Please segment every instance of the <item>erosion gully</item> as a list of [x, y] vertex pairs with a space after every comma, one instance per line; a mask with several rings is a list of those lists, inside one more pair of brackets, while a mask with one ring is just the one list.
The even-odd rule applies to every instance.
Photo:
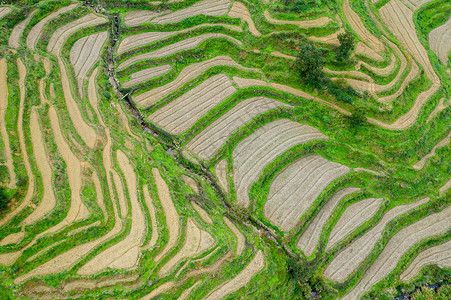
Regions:
[[[253, 227], [266, 236], [270, 240], [275, 243], [280, 250], [290, 257], [298, 257], [282, 240], [281, 236], [274, 230], [267, 226], [255, 217], [251, 216], [246, 220], [242, 221], [234, 217], [232, 210], [232, 206], [227, 200], [223, 191], [219, 186], [211, 173], [206, 166], [200, 163], [200, 169], [196, 169], [187, 163], [187, 159], [183, 154], [180, 147], [176, 141], [151, 124], [146, 121], [139, 110], [135, 105], [128, 93], [124, 95], [120, 89], [120, 82], [116, 76], [116, 63], [114, 57], [114, 50], [120, 37], [120, 19], [118, 14], [111, 14], [100, 5], [95, 5], [90, 1], [84, 0], [84, 4], [93, 10], [97, 13], [104, 15], [110, 20], [111, 24], [110, 33], [110, 43], [107, 49], [108, 53], [108, 70], [109, 80], [113, 87], [113, 90], [120, 99], [126, 102], [133, 115], [138, 121], [144, 131], [154, 136], [159, 142], [165, 146], [166, 152], [172, 156], [179, 166], [188, 172], [197, 174], [207, 181], [215, 191], [229, 215], [237, 222], [249, 227]], [[204, 190], [200, 187], [201, 196]]]

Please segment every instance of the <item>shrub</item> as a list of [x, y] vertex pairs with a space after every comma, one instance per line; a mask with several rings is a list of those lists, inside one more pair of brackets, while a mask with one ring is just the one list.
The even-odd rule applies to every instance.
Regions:
[[325, 79], [325, 76], [322, 69], [324, 64], [323, 53], [322, 51], [311, 44], [303, 43], [298, 54], [295, 62], [294, 67], [300, 78], [304, 80], [308, 83], [316, 87], [320, 88]]

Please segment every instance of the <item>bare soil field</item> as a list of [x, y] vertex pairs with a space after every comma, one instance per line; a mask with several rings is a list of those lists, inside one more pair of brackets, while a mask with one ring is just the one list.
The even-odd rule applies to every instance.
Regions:
[[151, 23], [161, 24], [176, 23], [181, 21], [184, 19], [200, 15], [215, 16], [219, 16], [224, 15], [228, 12], [230, 4], [230, 0], [204, 0], [199, 2], [198, 2], [191, 6], [169, 13], [165, 15], [159, 16], [151, 20]]
[[319, 211], [311, 222], [307, 227], [298, 240], [296, 244], [297, 247], [302, 250], [307, 257], [312, 255], [319, 241], [322, 230], [327, 221], [330, 217], [338, 204], [343, 198], [353, 193], [360, 191], [360, 188], [349, 187], [340, 190], [334, 194], [328, 199], [326, 203]]
[[267, 82], [262, 80], [256, 79], [242, 78], [237, 76], [233, 76], [233, 80], [239, 88], [245, 88], [253, 86], [267, 86], [268, 84]]
[[201, 207], [198, 205], [193, 201], [191, 201], [191, 204], [195, 210], [199, 215], [203, 221], [210, 225], [213, 225], [213, 223], [210, 217], [206, 211]]
[[150, 293], [147, 295], [139, 299], [142, 300], [148, 300], [153, 299], [159, 295], [166, 292], [167, 291], [172, 289], [176, 284], [174, 281], [170, 281], [162, 284]]
[[185, 241], [180, 251], [175, 254], [158, 272], [160, 276], [165, 276], [178, 264], [184, 259], [186, 258], [195, 256], [205, 251], [209, 248], [214, 245], [215, 241], [211, 234], [205, 231], [200, 229], [194, 221], [190, 218], [188, 218], [186, 228], [186, 232]]
[[202, 281], [200, 280], [195, 283], [189, 288], [183, 291], [179, 297], [178, 296], [177, 300], [186, 300], [190, 294], [192, 290], [198, 286], [198, 285], [202, 283]]
[[274, 52], [269, 53], [273, 56], [284, 58], [292, 60], [296, 60], [296, 57], [282, 53], [278, 51], [272, 51]]
[[345, 32], [346, 31], [342, 28], [339, 28], [341, 29], [332, 34], [325, 36], [320, 37], [312, 36], [308, 37], [308, 39], [314, 41], [314, 42], [325, 43], [329, 44], [336, 45], [338, 46], [340, 43], [338, 39], [338, 35]]
[[[383, 68], [379, 68], [368, 64], [360, 60], [358, 64], [359, 66], [363, 65], [364, 66], [376, 74], [380, 76], [384, 76], [388, 75], [392, 73], [396, 65], [396, 57], [392, 52], [390, 55], [390, 64], [387, 66]], [[399, 57], [401, 61], [400, 73], [402, 74], [403, 69], [402, 66], [402, 60], [403, 58], [405, 62], [405, 59], [403, 55], [398, 55], [399, 54], [395, 51], [397, 54], [397, 57]], [[396, 48], [392, 47], [392, 49], [395, 49], [399, 50], [400, 49], [396, 47]]]
[[61, 14], [63, 14], [72, 10], [78, 6], [78, 4], [71, 4], [71, 5], [63, 7], [57, 11], [53, 12], [46, 17], [42, 19], [30, 30], [26, 40], [26, 43], [28, 48], [33, 51], [35, 50], [35, 45], [37, 41], [40, 37], [42, 33], [42, 31], [45, 25], [50, 21], [54, 19]]
[[36, 109], [32, 109], [30, 116], [30, 129], [33, 148], [33, 152], [38, 169], [41, 175], [43, 190], [42, 198], [37, 208], [22, 222], [26, 225], [32, 224], [43, 217], [55, 207], [56, 201], [54, 194], [52, 180], [52, 168], [47, 156], [47, 151], [45, 148], [38, 115]]
[[81, 268], [78, 273], [85, 275], [89, 275], [94, 274], [108, 267], [115, 269], [128, 269], [136, 265], [141, 252], [140, 247], [146, 233], [146, 224], [143, 212], [137, 196], [137, 178], [129, 159], [121, 150], [117, 150], [117, 156], [118, 162], [126, 180], [128, 193], [130, 199], [132, 212], [131, 223], [131, 229], [127, 236], [123, 240], [107, 249], [96, 256]]
[[368, 198], [355, 203], [348, 206], [339, 219], [333, 228], [331, 232], [326, 246], [324, 251], [327, 251], [360, 226], [372, 218], [377, 211], [381, 205], [383, 200], [382, 198]]
[[115, 106], [115, 107], [119, 113], [120, 118], [124, 127], [126, 130], [126, 131], [130, 136], [139, 141], [141, 141], [141, 138], [133, 133], [130, 128], [129, 121], [127, 116], [123, 110], [121, 105], [119, 102], [119, 104]]
[[134, 85], [157, 77], [162, 75], [166, 73], [171, 69], [171, 65], [167, 64], [163, 64], [165, 65], [162, 65], [141, 70], [131, 74], [130, 76], [130, 80], [123, 83], [122, 85], [125, 87], [130, 87]]
[[179, 74], [176, 79], [171, 82], [159, 87], [155, 88], [133, 97], [133, 99], [138, 106], [145, 107], [155, 103], [157, 101], [175, 91], [189, 81], [195, 78], [203, 72], [212, 67], [221, 65], [234, 67], [239, 68], [244, 70], [248, 70], [257, 71], [256, 69], [248, 68], [244, 67], [237, 63], [231, 58], [228, 56], [218, 56], [211, 59], [192, 64], [182, 70]]
[[381, 40], [375, 36], [371, 33], [369, 31], [365, 26], [357, 13], [353, 11], [350, 5], [350, 0], [343, 0], [343, 12], [346, 19], [351, 27], [362, 40], [370, 46], [373, 50], [377, 52], [379, 51], [383, 51], [385, 47]]
[[265, 204], [263, 212], [266, 218], [281, 229], [286, 232], [290, 231], [298, 222], [301, 217], [310, 207], [323, 190], [333, 181], [349, 172], [349, 168], [340, 164], [329, 161], [318, 155], [312, 154], [304, 157], [292, 163], [279, 173], [274, 179], [271, 184], [267, 200]]
[[[449, 105], [445, 99], [446, 98], [441, 98], [439, 103], [437, 106], [429, 116], [426, 122], [427, 123], [428, 123], [433, 119], [442, 111], [449, 106]], [[448, 102], [451, 103], [449, 100]]]
[[362, 42], [358, 42], [356, 45], [355, 52], [357, 54], [365, 56], [378, 61], [382, 61], [383, 59], [384, 58], [380, 55], [374, 50]]
[[198, 156], [201, 160], [210, 160], [226, 141], [229, 136], [235, 131], [250, 121], [257, 116], [268, 111], [283, 106], [292, 107], [281, 102], [265, 97], [253, 97], [240, 102], [234, 107], [207, 127], [186, 144], [186, 148]]
[[328, 138], [315, 128], [307, 125], [303, 125], [286, 119], [279, 119], [263, 126], [254, 131], [252, 134], [240, 142], [233, 151], [234, 181], [237, 197], [237, 204], [248, 208], [249, 204], [248, 191], [252, 183], [256, 181], [265, 167], [272, 161], [280, 155], [294, 146], [303, 143], [314, 140], [328, 139]]
[[106, 19], [104, 17], [100, 17], [94, 14], [90, 13], [90, 14], [86, 15], [81, 18], [64, 25], [55, 30], [50, 39], [47, 46], [47, 51], [58, 57], [59, 57], [61, 49], [64, 43], [69, 37], [71, 35], [77, 31], [85, 27], [93, 26], [101, 24], [106, 22]]
[[220, 186], [224, 191], [226, 193], [228, 193], [228, 189], [227, 170], [227, 161], [224, 159], [223, 159], [216, 164], [215, 169], [215, 173], [218, 179], [218, 182]]
[[263, 269], [265, 265], [265, 261], [263, 253], [261, 250], [258, 250], [256, 254], [249, 264], [238, 274], [232, 279], [226, 282], [217, 288], [216, 288], [205, 298], [208, 300], [220, 299], [229, 294], [234, 292], [238, 290], [249, 282], [253, 276]]
[[181, 176], [181, 177], [186, 184], [197, 194], [199, 193], [199, 188], [198, 190], [197, 182], [192, 178], [188, 176], [184, 175]]
[[451, 188], [451, 179], [445, 183], [439, 190], [440, 195], [444, 194], [445, 192]]
[[392, 237], [374, 262], [365, 272], [358, 283], [354, 287], [343, 299], [356, 299], [369, 290], [375, 284], [381, 280], [391, 272], [396, 266], [402, 256], [414, 245], [422, 240], [432, 236], [442, 234], [449, 230], [449, 225], [451, 221], [451, 206], [448, 206], [440, 212], [432, 214], [400, 230]]
[[235, 256], [238, 257], [241, 255], [245, 247], [245, 238], [244, 236], [238, 229], [228, 218], [224, 217], [223, 219], [226, 224], [236, 236], [237, 243], [236, 245]]
[[246, 22], [248, 24], [249, 30], [253, 35], [257, 36], [261, 36], [261, 34], [256, 28], [248, 9], [247, 8], [244, 4], [238, 1], [234, 1], [236, 2], [233, 2], [232, 6], [228, 14], [229, 17], [234, 18], [240, 18], [242, 23]]
[[9, 7], [0, 7], [0, 19], [4, 17], [12, 11], [13, 10]]
[[39, 10], [35, 9], [27, 16], [27, 18], [15, 25], [9, 37], [8, 43], [9, 47], [15, 48], [19, 48], [20, 46], [20, 39], [24, 30], [26, 26], [33, 16], [33, 15]]
[[435, 152], [437, 148], [443, 147], [450, 143], [451, 141], [451, 131], [446, 137], [435, 145], [430, 152], [426, 155], [419, 161], [413, 165], [413, 168], [417, 170], [421, 170], [424, 166], [427, 160], [432, 157], [435, 156]]
[[428, 265], [433, 264], [437, 265], [442, 268], [451, 268], [451, 240], [436, 246], [431, 247], [419, 253], [403, 273], [401, 273], [400, 278], [403, 281], [409, 281], [413, 279], [419, 272], [424, 266]]
[[21, 231], [20, 232], [11, 234], [7, 236], [0, 241], [0, 247], [11, 244], [16, 244], [20, 242], [23, 238], [25, 236], [25, 232]]
[[448, 62], [448, 55], [451, 50], [451, 18], [444, 24], [434, 29], [429, 33], [428, 37], [428, 41], [431, 49], [439, 58], [441, 62], [446, 66]]
[[96, 196], [97, 204], [102, 211], [104, 218], [104, 222], [106, 222], [108, 217], [105, 204], [105, 198], [104, 200], [102, 189], [100, 180], [98, 175], [96, 171], [95, 170], [92, 174], [91, 178], [94, 184], [96, 192]]
[[[144, 199], [148, 209], [151, 221], [151, 240], [142, 248], [143, 250], [151, 248], [155, 246], [159, 236], [158, 231], [158, 224], [157, 224], [155, 208], [153, 203], [153, 199], [150, 196], [148, 185], [144, 185], [143, 188]], [[149, 228], [148, 231], [150, 231]]]
[[160, 58], [164, 57], [169, 56], [176, 53], [193, 49], [205, 41], [210, 39], [217, 38], [227, 39], [239, 46], [243, 45], [241, 41], [227, 35], [219, 33], [208, 33], [197, 36], [191, 37], [164, 47], [153, 51], [140, 54], [132, 57], [121, 64], [128, 66], [140, 61], [144, 60]]
[[236, 90], [228, 76], [224, 74], [218, 74], [207, 79], [203, 82], [153, 113], [148, 118], [151, 122], [155, 123], [167, 131], [173, 134], [181, 134], [190, 128], [203, 116], [227, 98], [234, 94]]
[[273, 19], [270, 14], [269, 11], [265, 10], [264, 13], [265, 18], [270, 22], [276, 24], [290, 24], [298, 26], [302, 28], [315, 27], [321, 27], [325, 25], [331, 21], [332, 20], [328, 17], [321, 17], [317, 19], [311, 20], [295, 21], [281, 20]]
[[[9, 183], [8, 187], [12, 189], [16, 187], [16, 174], [15, 176], [13, 161], [9, 139], [5, 122], [6, 111], [8, 106], [8, 97], [7, 74], [7, 64], [6, 59], [2, 58], [0, 60], [0, 90], [5, 91], [0, 94], [0, 131], [4, 147], [4, 153], [6, 161], [6, 165], [8, 169], [9, 179]], [[0, 219], [0, 225], [2, 225], [2, 221]]]
[[92, 66], [96, 63], [100, 56], [101, 50], [108, 36], [108, 31], [103, 31], [105, 32], [96, 33], [82, 38], [76, 41], [74, 45], [70, 51], [70, 61], [73, 65], [78, 84], [78, 89], [81, 97], [83, 97], [83, 82]]
[[149, 23], [151, 19], [152, 19], [162, 14], [168, 13], [170, 11], [164, 11], [158, 12], [147, 10], [132, 10], [134, 11], [129, 11], [125, 14], [124, 19], [124, 24], [129, 27], [132, 27], [141, 25], [145, 23]]
[[168, 253], [171, 248], [175, 246], [176, 243], [179, 236], [180, 226], [179, 215], [173, 203], [169, 189], [165, 181], [161, 176], [159, 170], [153, 167], [152, 172], [157, 186], [159, 199], [164, 211], [169, 234], [168, 242], [163, 250], [154, 258], [157, 263], [162, 257]]
[[388, 223], [397, 217], [424, 204], [430, 200], [429, 198], [423, 198], [423, 199], [407, 204], [398, 206], [388, 211], [377, 224], [366, 233], [353, 242], [347, 247], [335, 256], [331, 263], [326, 268], [323, 274], [326, 278], [336, 282], [344, 282], [351, 274], [366, 258], [370, 253], [381, 237], [384, 230]]

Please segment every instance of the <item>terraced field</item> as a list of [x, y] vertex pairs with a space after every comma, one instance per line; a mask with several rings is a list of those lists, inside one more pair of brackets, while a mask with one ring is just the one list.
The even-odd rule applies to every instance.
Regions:
[[[15, 5], [0, 5], [0, 181], [0, 299], [28, 298], [37, 299], [293, 299], [317, 297], [327, 299], [390, 299], [409, 294], [427, 284], [448, 285], [450, 276], [451, 172], [451, 100], [449, 4], [439, 0], [380, 1], [350, 0], [314, 5], [279, 0], [105, 1], [66, 1], [19, 2]], [[298, 68], [306, 45], [319, 53], [319, 84], [315, 85]], [[345, 31], [354, 39], [348, 58], [341, 60], [337, 56]]]

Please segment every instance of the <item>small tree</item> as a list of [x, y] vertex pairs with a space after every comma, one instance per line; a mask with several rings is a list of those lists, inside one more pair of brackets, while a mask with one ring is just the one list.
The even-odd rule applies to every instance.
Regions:
[[339, 46], [335, 48], [336, 55], [336, 59], [339, 61], [343, 61], [348, 60], [352, 52], [355, 48], [354, 39], [354, 35], [349, 31], [344, 32], [346, 33], [342, 33], [338, 35], [338, 39], [340, 43], [340, 45]]
[[325, 76], [322, 70], [324, 63], [323, 54], [321, 50], [317, 48], [313, 45], [305, 43], [301, 47], [300, 51], [297, 56], [294, 66], [298, 74], [302, 79], [316, 87], [320, 87], [321, 84], [324, 80]]

